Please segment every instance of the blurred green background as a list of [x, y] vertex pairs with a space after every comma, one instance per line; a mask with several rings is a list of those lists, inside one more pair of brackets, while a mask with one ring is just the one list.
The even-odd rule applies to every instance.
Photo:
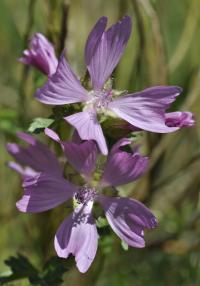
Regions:
[[[68, 59], [73, 68], [81, 77], [85, 72], [83, 58], [84, 46], [88, 33], [98, 18], [104, 15], [109, 17], [109, 24], [113, 23], [125, 14], [131, 15], [133, 22], [133, 31], [127, 49], [114, 74], [114, 84], [117, 89], [134, 91], [157, 84], [181, 85], [185, 90], [173, 106], [171, 110], [189, 110], [195, 113], [196, 121], [195, 127], [180, 130], [176, 133], [165, 135], [146, 134], [139, 139], [144, 146], [144, 152], [150, 156], [150, 167], [146, 176], [135, 183], [120, 189], [121, 194], [136, 198], [148, 205], [160, 221], [157, 229], [146, 233], [147, 247], [143, 249], [130, 248], [126, 252], [122, 247], [119, 239], [109, 230], [105, 235], [102, 229], [97, 256], [89, 271], [84, 276], [73, 267], [65, 274], [63, 285], [112, 286], [169, 286], [200, 286], [200, 201], [199, 197], [200, 181], [200, 71], [200, 0], [165, 0], [73, 0], [69, 1], [57, 0], [0, 0], [0, 7], [0, 145], [0, 223], [0, 272], [8, 271], [3, 261], [9, 256], [20, 253], [26, 256], [39, 269], [48, 258], [54, 255], [53, 238], [57, 227], [66, 215], [65, 208], [58, 209], [41, 214], [28, 215], [19, 213], [14, 206], [22, 191], [20, 177], [5, 166], [10, 157], [5, 150], [5, 142], [16, 140], [15, 135], [16, 130], [26, 130], [34, 117], [48, 117], [51, 109], [39, 103], [33, 97], [34, 90], [46, 79], [36, 71], [25, 67], [17, 61], [27, 44], [27, 39], [35, 32], [42, 32], [54, 43], [58, 54], [65, 43]], [[29, 285], [26, 279], [8, 285]], [[67, 31], [62, 36], [60, 30], [66, 25]]]

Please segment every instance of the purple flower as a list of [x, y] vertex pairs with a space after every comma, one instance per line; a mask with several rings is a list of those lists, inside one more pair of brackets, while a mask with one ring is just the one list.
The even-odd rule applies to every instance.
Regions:
[[30, 135], [23, 132], [17, 132], [17, 136], [24, 141], [30, 145], [27, 147], [22, 147], [15, 143], [7, 143], [6, 147], [8, 152], [11, 154], [18, 163], [14, 162], [8, 162], [8, 166], [16, 171], [21, 174], [23, 178], [34, 176], [40, 172], [44, 172], [48, 169], [48, 173], [56, 174], [56, 176], [62, 176], [62, 169], [61, 169], [55, 154], [50, 150], [47, 146], [40, 142]]
[[55, 73], [58, 63], [58, 61], [56, 57], [53, 45], [45, 38], [45, 36], [39, 33], [36, 33], [31, 39], [29, 43], [29, 49], [24, 51], [22, 57], [18, 60], [21, 62], [27, 65], [31, 65], [38, 69], [45, 74], [49, 76]]
[[190, 127], [194, 125], [195, 123], [194, 115], [190, 112], [170, 112], [165, 114], [165, 124], [170, 127], [180, 127], [178, 128], [186, 127]]
[[129, 16], [125, 16], [122, 20], [118, 22], [107, 30], [105, 30], [107, 22], [107, 17], [101, 17], [90, 33], [86, 43], [85, 52], [85, 61], [91, 78], [92, 90], [88, 91], [82, 86], [62, 54], [59, 61], [57, 71], [42, 88], [38, 89], [36, 93], [36, 98], [43, 103], [53, 105], [61, 105], [82, 102], [84, 107], [82, 112], [65, 117], [66, 121], [76, 128], [80, 136], [84, 140], [96, 140], [102, 153], [106, 155], [108, 151], [102, 129], [97, 117], [102, 114], [117, 116], [123, 119], [132, 125], [145, 130], [153, 132], [163, 133], [175, 131], [179, 127], [170, 127], [165, 124], [165, 111], [180, 93], [182, 89], [176, 86], [158, 86], [149, 88], [139, 92], [124, 95], [117, 98], [115, 92], [110, 85], [110, 88], [106, 83], [120, 59], [126, 46], [131, 33], [131, 20]]
[[[145, 247], [144, 234], [144, 228], [154, 228], [157, 224], [155, 217], [143, 204], [133, 199], [114, 197], [108, 197], [102, 194], [103, 188], [110, 186], [116, 186], [128, 183], [140, 177], [146, 169], [148, 160], [139, 153], [137, 149], [129, 153], [121, 150], [121, 147], [130, 143], [129, 139], [123, 139], [114, 145], [109, 155], [101, 176], [99, 182], [95, 182], [92, 175], [95, 172], [98, 153], [96, 145], [93, 141], [86, 141], [80, 144], [69, 142], [62, 142], [56, 133], [49, 129], [46, 129], [46, 134], [56, 141], [60, 143], [69, 163], [82, 175], [85, 181], [85, 185], [81, 186], [76, 186], [65, 179], [61, 174], [59, 164], [54, 155], [43, 145], [28, 135], [28, 137], [24, 134], [20, 137], [30, 144], [27, 148], [22, 149], [17, 145], [8, 145], [9, 151], [20, 164], [27, 165], [34, 169], [37, 173], [31, 176], [25, 176], [23, 182], [24, 194], [21, 199], [17, 202], [17, 207], [20, 211], [36, 213], [48, 210], [57, 206], [71, 198], [76, 202], [76, 206], [72, 214], [65, 219], [57, 230], [54, 243], [57, 254], [61, 257], [66, 258], [72, 253], [75, 257], [76, 263], [80, 272], [86, 272], [90, 266], [96, 254], [98, 242], [98, 234], [94, 219], [92, 215], [92, 209], [95, 201], [101, 205], [111, 227], [118, 236], [129, 245], [135, 247]], [[42, 149], [44, 153], [44, 161], [39, 159]], [[17, 153], [14, 147], [12, 146], [18, 146]], [[51, 157], [46, 156], [48, 152]]]
[[[169, 127], [177, 127], [178, 129], [186, 127], [192, 127], [195, 123], [194, 114], [190, 112], [182, 112], [178, 111], [180, 112], [173, 112], [165, 113], [165, 124]], [[135, 131], [141, 131], [141, 129], [134, 126], [129, 123], [122, 123], [118, 125], [120, 129], [121, 128], [126, 129], [134, 132]]]

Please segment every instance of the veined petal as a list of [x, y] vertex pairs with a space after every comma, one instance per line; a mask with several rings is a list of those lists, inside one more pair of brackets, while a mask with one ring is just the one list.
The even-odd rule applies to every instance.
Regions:
[[95, 140], [97, 143], [101, 152], [106, 156], [108, 152], [106, 143], [104, 135], [101, 127], [97, 119], [96, 113], [91, 109], [86, 111], [80, 112], [75, 114], [64, 118], [67, 122], [73, 126], [78, 132], [82, 140]]
[[[49, 128], [45, 128], [44, 133], [49, 137], [55, 141], [61, 144], [61, 146], [63, 142], [62, 142], [60, 138], [56, 132]], [[82, 142], [82, 140], [79, 135], [77, 131], [78, 130], [74, 130], [72, 137], [72, 142], [76, 144], [81, 144]]]
[[85, 273], [90, 266], [96, 254], [98, 243], [98, 235], [95, 223], [91, 213], [92, 201], [85, 206], [81, 205], [75, 209], [74, 213], [69, 216], [60, 226], [56, 234], [54, 242], [56, 252], [59, 257], [66, 258], [71, 254], [75, 255], [76, 265], [80, 272]]
[[18, 137], [29, 144], [30, 145], [26, 147], [22, 147], [15, 143], [10, 143], [6, 144], [7, 150], [16, 160], [18, 162], [21, 164], [31, 168], [36, 171], [40, 171], [53, 174], [57, 176], [62, 176], [62, 171], [58, 161], [55, 155], [47, 146], [40, 142], [30, 135], [22, 132], [18, 132], [17, 135]]
[[103, 32], [104, 32], [107, 24], [107, 17], [102, 16], [97, 22], [90, 33], [86, 42], [85, 51], [85, 61], [87, 65], [89, 65], [91, 60], [94, 55], [99, 44], [101, 40]]
[[[122, 20], [111, 26], [108, 30], [104, 32], [107, 20], [105, 17], [101, 18], [94, 27], [89, 36], [86, 45], [86, 50], [85, 55], [86, 62], [91, 78], [93, 87], [98, 90], [102, 88], [105, 82], [109, 77], [118, 63], [123, 53], [126, 46], [131, 33], [131, 26], [132, 28], [131, 19], [129, 16], [125, 16]], [[93, 47], [93, 50], [88, 50]]]
[[194, 115], [190, 112], [183, 112], [177, 111], [179, 112], [175, 112], [165, 113], [165, 124], [169, 127], [177, 127], [181, 128], [186, 127], [190, 127], [194, 125], [195, 123]]
[[68, 141], [61, 141], [58, 135], [52, 130], [48, 128], [45, 128], [45, 134], [60, 144], [70, 164], [79, 172], [87, 177], [90, 177], [91, 173], [95, 170], [98, 151], [96, 145], [93, 141], [89, 140], [82, 143], [76, 143]]
[[175, 86], [159, 86], [155, 87], [152, 87], [136, 93], [123, 96], [114, 100], [108, 104], [108, 108], [115, 112], [118, 116], [127, 121], [131, 124], [142, 129], [153, 132], [164, 133], [172, 132], [177, 130], [177, 127], [168, 127], [165, 123], [165, 111], [181, 92], [183, 90], [179, 87]]
[[51, 75], [55, 73], [57, 67], [58, 61], [56, 57], [53, 45], [49, 42], [45, 36], [40, 33], [36, 33], [31, 39], [29, 43], [29, 50], [24, 50], [23, 55], [19, 60], [21, 62], [27, 65], [31, 65], [38, 69], [42, 72], [47, 75]]
[[33, 213], [42, 212], [53, 208], [63, 203], [74, 196], [74, 194], [78, 191], [78, 187], [75, 186], [63, 178], [59, 177], [55, 177], [49, 174], [40, 173], [35, 176], [27, 178], [23, 181], [24, 194], [20, 200], [18, 201], [16, 205], [19, 210], [23, 212], [29, 212]]
[[79, 135], [76, 129], [75, 129], [72, 136], [72, 140], [71, 138], [72, 142], [73, 142], [77, 144], [79, 144], [83, 141], [82, 140]]
[[91, 174], [95, 169], [96, 166], [97, 152], [98, 154], [96, 145], [93, 141], [89, 140], [79, 144], [78, 144], [70, 142], [63, 142], [64, 150], [64, 151], [69, 162], [77, 171], [86, 176], [89, 177]]
[[45, 128], [44, 132], [45, 134], [46, 135], [55, 141], [59, 143], [61, 143], [62, 142], [60, 138], [56, 132], [49, 128]]
[[17, 172], [25, 179], [25, 178], [34, 176], [38, 173], [32, 169], [28, 167], [23, 167], [19, 164], [15, 162], [8, 162], [7, 166], [8, 164], [8, 168], [9, 167]]
[[101, 180], [100, 182], [101, 186], [116, 186], [125, 184], [133, 181], [143, 175], [147, 168], [148, 162], [148, 158], [141, 155], [138, 150], [135, 150], [131, 153], [126, 152], [121, 150], [120, 147], [130, 144], [130, 140], [126, 138], [123, 138], [116, 143], [111, 150], [108, 157]]
[[144, 228], [153, 228], [157, 226], [157, 222], [156, 219], [149, 209], [144, 206], [143, 204], [138, 201], [132, 199], [116, 197], [108, 197], [101, 195], [98, 199], [104, 209], [106, 217], [111, 227], [116, 234], [124, 241], [129, 245], [133, 247], [137, 247], [140, 248], [145, 246], [144, 235]]
[[38, 89], [35, 96], [40, 102], [51, 105], [61, 105], [73, 103], [78, 102], [83, 102], [87, 100], [88, 94], [86, 90], [81, 86], [80, 82], [75, 75], [66, 60], [63, 53], [60, 58], [56, 72], [52, 75], [44, 86]]

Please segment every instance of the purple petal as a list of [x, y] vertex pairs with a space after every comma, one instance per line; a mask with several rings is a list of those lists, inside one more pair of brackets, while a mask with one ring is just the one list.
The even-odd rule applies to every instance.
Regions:
[[52, 130], [48, 128], [45, 128], [45, 134], [60, 144], [70, 164], [79, 172], [87, 177], [90, 177], [91, 173], [95, 170], [96, 165], [97, 153], [97, 149], [96, 145], [93, 141], [89, 140], [82, 143], [75, 143], [67, 141], [64, 142], [60, 140], [59, 136]]
[[45, 134], [46, 135], [55, 141], [59, 143], [61, 143], [61, 142], [60, 138], [56, 132], [49, 128], [45, 128], [44, 132]]
[[15, 162], [9, 162], [7, 163], [8, 167], [9, 167], [17, 172], [21, 175], [23, 176], [24, 174], [24, 168], [19, 164]]
[[165, 124], [169, 127], [180, 127], [178, 128], [186, 127], [190, 127], [194, 125], [195, 124], [194, 115], [190, 112], [170, 112], [165, 114]]
[[131, 19], [129, 16], [125, 16], [123, 19], [112, 26], [105, 32], [102, 32], [105, 28], [107, 20], [105, 17], [101, 18], [94, 27], [89, 36], [86, 44], [85, 59], [92, 81], [93, 88], [98, 90], [102, 88], [105, 82], [109, 77], [118, 63], [122, 55], [127, 44], [128, 40], [130, 36], [132, 24], [131, 23]]
[[127, 121], [131, 124], [137, 127], [148, 131], [162, 133], [166, 133], [175, 131], [179, 128], [175, 127], [170, 127], [166, 126], [165, 121], [165, 111], [181, 92], [183, 90], [179, 87], [173, 86], [158, 86], [143, 90], [143, 91], [132, 94], [129, 94], [116, 99], [109, 103], [108, 108], [115, 112], [118, 116]]
[[17, 134], [19, 138], [30, 144], [28, 147], [22, 147], [15, 143], [10, 143], [6, 144], [7, 150], [15, 159], [15, 160], [21, 164], [29, 167], [36, 171], [40, 171], [53, 174], [57, 176], [62, 176], [62, 171], [58, 161], [55, 155], [47, 146], [40, 142], [30, 135], [22, 132], [20, 132]]
[[[49, 137], [55, 141], [61, 144], [62, 146], [63, 144], [61, 143], [63, 143], [57, 133], [51, 129], [47, 128], [45, 128], [44, 133]], [[72, 136], [72, 142], [76, 144], [81, 144], [82, 142], [82, 140], [79, 135], [77, 131], [75, 129]]]
[[23, 183], [24, 193], [23, 197], [18, 201], [16, 205], [19, 210], [23, 212], [29, 212], [33, 213], [42, 212], [53, 208], [61, 204], [69, 199], [73, 197], [73, 196], [79, 189], [63, 178], [57, 177], [53, 177], [51, 174], [40, 173], [33, 177], [26, 178]]
[[143, 175], [147, 168], [148, 162], [148, 158], [143, 156], [136, 150], [130, 153], [120, 150], [120, 147], [130, 144], [130, 139], [122, 139], [117, 142], [113, 147], [108, 157], [101, 180], [100, 184], [105, 187], [106, 186], [116, 186], [125, 184], [133, 181]]
[[40, 102], [51, 105], [61, 105], [73, 103], [78, 102], [83, 102], [87, 100], [88, 96], [88, 92], [81, 86], [80, 82], [75, 75], [71, 69], [65, 58], [63, 53], [60, 58], [56, 72], [56, 73], [51, 76], [46, 84], [42, 88], [38, 89], [35, 96]]
[[112, 146], [111, 152], [110, 150], [110, 155], [120, 151], [120, 147], [127, 146], [125, 145], [129, 145], [131, 144], [131, 140], [128, 138], [123, 138], [119, 140]]
[[96, 144], [92, 141], [87, 141], [81, 144], [78, 144], [70, 142], [63, 142], [64, 151], [69, 162], [77, 171], [84, 175], [88, 177], [90, 177], [92, 172], [95, 170], [96, 165], [97, 153], [97, 149]]
[[31, 65], [38, 69], [42, 72], [47, 75], [51, 75], [55, 73], [58, 63], [58, 61], [56, 57], [53, 45], [45, 38], [45, 36], [39, 33], [36, 33], [31, 39], [29, 45], [29, 50], [24, 50], [23, 55], [19, 60], [21, 62], [27, 65]]
[[92, 110], [88, 110], [86, 111], [80, 112], [70, 116], [64, 118], [67, 122], [73, 126], [78, 132], [82, 140], [95, 140], [97, 143], [101, 152], [106, 156], [108, 152], [106, 143], [105, 138], [103, 134], [102, 129], [97, 119], [96, 113]]
[[23, 132], [17, 132], [17, 137], [29, 144], [32, 145], [36, 145], [37, 143], [37, 141], [34, 137], [27, 133]]
[[79, 135], [77, 131], [78, 130], [74, 130], [72, 136], [72, 140], [71, 138], [72, 142], [73, 142], [77, 144], [83, 143], [82, 142], [82, 140]]
[[124, 241], [129, 245], [133, 247], [137, 247], [140, 248], [145, 246], [144, 235], [144, 228], [153, 228], [157, 226], [157, 222], [156, 219], [149, 209], [144, 206], [143, 204], [138, 201], [132, 199], [116, 197], [116, 198], [107, 197], [102, 195], [98, 199], [104, 209], [106, 217], [110, 225], [116, 234]]
[[86, 42], [85, 51], [85, 61], [87, 65], [89, 65], [92, 58], [96, 52], [97, 48], [100, 43], [103, 33], [105, 30], [107, 23], [107, 17], [101, 17], [97, 22], [90, 33]]
[[9, 167], [17, 172], [25, 179], [25, 178], [34, 176], [38, 173], [36, 172], [32, 169], [28, 167], [23, 167], [19, 164], [15, 162], [8, 162], [7, 166], [8, 164], [8, 168]]
[[80, 272], [85, 273], [88, 269], [93, 261], [96, 254], [98, 243], [98, 235], [95, 223], [93, 218], [91, 212], [92, 203], [85, 206], [80, 205], [60, 226], [56, 234], [54, 243], [56, 252], [59, 257], [66, 258], [71, 254], [75, 255], [76, 265]]

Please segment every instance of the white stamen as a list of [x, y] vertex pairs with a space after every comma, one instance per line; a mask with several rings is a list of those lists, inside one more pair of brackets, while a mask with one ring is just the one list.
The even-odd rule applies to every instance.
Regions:
[[89, 95], [90, 99], [86, 104], [87, 107], [91, 107], [97, 111], [97, 112], [101, 112], [106, 111], [104, 110], [108, 108], [107, 107], [108, 103], [112, 100], [111, 95], [111, 90], [103, 90], [97, 91], [93, 90], [89, 92]]

